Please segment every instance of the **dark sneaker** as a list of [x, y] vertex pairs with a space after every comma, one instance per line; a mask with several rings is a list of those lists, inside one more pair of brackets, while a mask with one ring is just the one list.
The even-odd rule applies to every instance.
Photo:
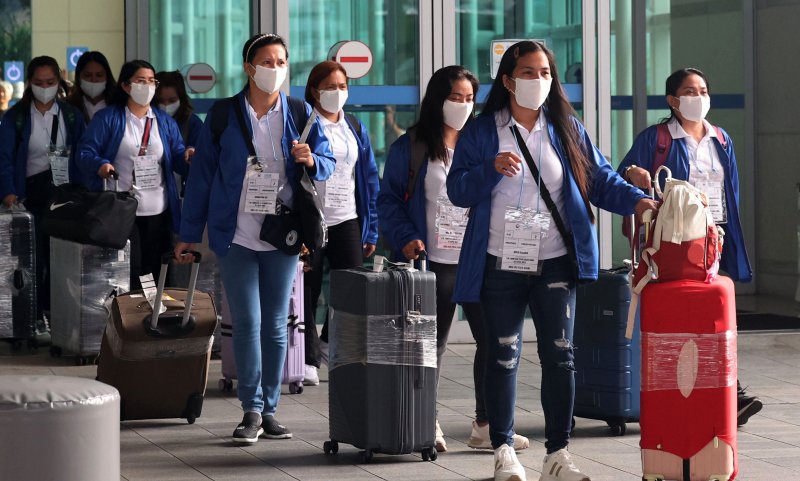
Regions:
[[763, 403], [756, 397], [752, 396], [745, 396], [743, 395], [738, 397], [737, 402], [737, 425], [742, 426], [748, 422], [749, 418], [761, 411], [763, 407]]
[[262, 423], [262, 419], [260, 414], [256, 412], [249, 412], [245, 413], [242, 421], [236, 428], [233, 434], [232, 439], [233, 442], [243, 444], [253, 444], [257, 442], [259, 437], [264, 431], [261, 425]]
[[264, 415], [262, 418], [262, 422], [263, 432], [262, 436], [267, 439], [287, 439], [292, 438], [292, 433], [286, 427], [282, 425], [271, 415]]

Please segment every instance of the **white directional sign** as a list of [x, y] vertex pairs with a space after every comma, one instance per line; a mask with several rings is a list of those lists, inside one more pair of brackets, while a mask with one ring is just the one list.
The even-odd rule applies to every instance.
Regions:
[[371, 51], [367, 45], [359, 41], [340, 41], [331, 48], [328, 58], [339, 63], [345, 68], [348, 78], [360, 78], [366, 75], [372, 66], [373, 58]]
[[20, 61], [4, 61], [4, 79], [9, 82], [14, 83], [23, 81], [24, 77], [24, 63]]
[[75, 71], [78, 61], [81, 55], [90, 49], [86, 47], [71, 46], [66, 48], [67, 56], [67, 70], [71, 72]]

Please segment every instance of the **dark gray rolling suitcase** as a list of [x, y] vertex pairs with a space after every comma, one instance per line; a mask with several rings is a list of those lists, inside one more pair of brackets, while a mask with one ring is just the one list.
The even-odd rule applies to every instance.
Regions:
[[336, 453], [340, 442], [350, 444], [363, 450], [363, 460], [369, 463], [374, 453], [397, 454], [421, 452], [423, 460], [435, 460], [437, 455], [434, 446], [436, 392], [436, 316], [435, 275], [429, 271], [392, 268], [381, 273], [361, 268], [331, 271], [331, 308], [333, 312], [329, 333], [330, 351], [329, 404], [330, 440], [324, 443], [325, 454]]
[[20, 348], [23, 342], [27, 341], [29, 348], [34, 348], [36, 344], [37, 299], [34, 220], [32, 214], [16, 207], [12, 209], [2, 208], [0, 212], [0, 338], [13, 340], [15, 349]]

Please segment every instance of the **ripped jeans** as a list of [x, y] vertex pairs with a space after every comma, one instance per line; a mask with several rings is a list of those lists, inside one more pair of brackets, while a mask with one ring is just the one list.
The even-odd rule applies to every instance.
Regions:
[[491, 442], [494, 449], [504, 444], [513, 445], [517, 369], [521, 354], [523, 326], [526, 307], [530, 307], [536, 331], [538, 355], [542, 369], [541, 399], [545, 420], [545, 445], [548, 454], [566, 447], [569, 442], [575, 393], [573, 348], [572, 344], [576, 295], [574, 266], [568, 256], [544, 260], [540, 275], [528, 275], [498, 270], [496, 256], [487, 255], [481, 298], [487, 342], [485, 392]]

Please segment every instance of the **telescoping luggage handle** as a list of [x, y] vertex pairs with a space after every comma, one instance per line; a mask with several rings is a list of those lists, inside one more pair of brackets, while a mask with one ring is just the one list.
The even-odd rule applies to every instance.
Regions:
[[410, 264], [412, 268], [417, 268], [423, 272], [428, 270], [427, 257], [427, 252], [424, 250], [417, 250], [418, 258], [418, 268], [415, 264], [415, 260], [410, 260]]
[[[164, 332], [159, 329], [159, 316], [165, 287], [167, 271], [170, 263], [173, 258], [173, 252], [163, 253], [161, 260], [161, 267], [153, 309], [153, 313], [150, 322], [149, 331], [157, 335], [163, 335], [167, 336], [177, 334], [174, 332]], [[192, 304], [202, 255], [196, 251], [183, 251], [182, 255], [193, 255], [193, 261], [185, 302], [185, 306], [180, 325], [180, 331], [186, 330], [189, 323]]]
[[[114, 191], [119, 191], [119, 175], [117, 171], [113, 169], [110, 173], [111, 176], [114, 180]], [[103, 177], [103, 190], [106, 191], [108, 190], [108, 178]]]

